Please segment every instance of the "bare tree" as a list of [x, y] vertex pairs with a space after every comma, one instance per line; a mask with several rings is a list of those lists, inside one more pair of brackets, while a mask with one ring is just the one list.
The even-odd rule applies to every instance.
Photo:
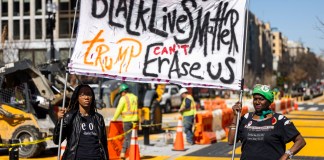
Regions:
[[322, 39], [323, 38], [324, 40], [324, 21], [323, 21], [318, 17], [316, 17], [318, 21], [320, 24], [319, 26], [316, 26], [316, 29], [322, 33], [323, 35]]
[[321, 76], [322, 72], [321, 67], [322, 69], [322, 60], [318, 57], [317, 57], [315, 53], [311, 52], [307, 53], [302, 53], [298, 54], [294, 62], [293, 61], [294, 64], [291, 71], [288, 75], [288, 77], [289, 81], [293, 82], [296, 84], [298, 84], [304, 81], [306, 81], [309, 83], [315, 83], [317, 79], [319, 79]]

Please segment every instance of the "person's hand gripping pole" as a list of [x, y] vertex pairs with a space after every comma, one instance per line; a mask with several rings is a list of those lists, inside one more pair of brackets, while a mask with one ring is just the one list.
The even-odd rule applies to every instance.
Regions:
[[235, 129], [235, 133], [234, 140], [230, 140], [228, 141], [233, 141], [232, 159], [233, 160], [234, 160], [235, 154], [236, 144], [237, 140], [238, 128], [241, 115], [242, 107], [242, 105], [241, 100], [240, 102], [236, 102], [234, 106], [232, 107], [234, 115], [234, 117], [231, 125], [229, 127], [231, 133], [233, 129], [234, 131]]

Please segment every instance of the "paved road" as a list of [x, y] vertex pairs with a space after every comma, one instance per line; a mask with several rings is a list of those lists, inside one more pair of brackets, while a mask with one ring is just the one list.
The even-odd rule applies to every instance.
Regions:
[[[164, 132], [159, 134], [154, 134], [150, 136], [150, 146], [143, 145], [143, 137], [139, 137], [140, 152], [143, 159], [158, 160], [162, 159], [191, 160], [200, 160], [207, 159], [205, 160], [213, 159], [220, 160], [222, 159], [227, 160], [231, 159], [231, 153], [232, 149], [231, 146], [227, 146], [226, 139], [220, 142], [209, 145], [201, 145], [185, 146], [186, 151], [172, 151], [173, 145], [165, 143]], [[307, 143], [306, 147], [296, 155], [295, 159], [312, 160], [324, 160], [323, 143], [324, 145], [324, 106], [320, 103], [312, 104], [309, 102], [303, 104], [299, 104], [299, 111], [293, 111], [286, 116], [291, 119], [305, 138]], [[163, 128], [168, 128], [171, 134], [175, 135], [174, 127], [176, 126], [178, 114], [174, 113], [172, 114], [167, 114], [163, 116], [163, 121], [164, 123]], [[27, 159], [30, 160], [56, 160], [56, 150], [51, 150], [44, 152], [39, 158]], [[8, 160], [8, 155], [5, 151], [0, 151], [0, 160]], [[240, 151], [240, 145], [238, 145], [236, 149], [237, 159], [239, 159]], [[288, 144], [288, 149], [293, 144]], [[28, 160], [24, 159], [20, 158], [22, 160]]]
[[324, 103], [315, 103], [309, 102], [307, 103], [299, 104], [298, 109], [302, 111], [302, 110], [307, 111], [323, 111], [324, 113]]

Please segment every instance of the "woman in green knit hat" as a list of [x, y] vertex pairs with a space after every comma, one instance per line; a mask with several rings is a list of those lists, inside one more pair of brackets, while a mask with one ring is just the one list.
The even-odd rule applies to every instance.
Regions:
[[[266, 85], [256, 85], [253, 89], [252, 95], [253, 97], [253, 104], [255, 111], [246, 114], [242, 116], [239, 122], [238, 128], [236, 128], [237, 116], [237, 112], [240, 112], [242, 104], [238, 102], [232, 107], [234, 115], [232, 123], [229, 127], [230, 129], [228, 137], [228, 141], [230, 145], [234, 143], [234, 138], [236, 129], [238, 129], [237, 136], [237, 141], [240, 141], [242, 144], [242, 152], [241, 159], [244, 160], [256, 159], [261, 160], [275, 160], [290, 159], [306, 145], [306, 143], [304, 139], [294, 125], [288, 118], [283, 115], [274, 112], [269, 108], [274, 99], [273, 91]], [[286, 144], [292, 141], [294, 142], [293, 146], [290, 149], [286, 149]]]

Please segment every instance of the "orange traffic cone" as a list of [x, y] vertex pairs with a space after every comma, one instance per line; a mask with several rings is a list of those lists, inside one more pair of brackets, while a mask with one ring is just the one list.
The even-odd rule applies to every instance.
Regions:
[[182, 118], [180, 117], [178, 121], [178, 123], [176, 137], [174, 144], [174, 148], [171, 150], [176, 151], [185, 151], [184, 146], [183, 131]]
[[60, 159], [62, 160], [63, 154], [65, 152], [66, 146], [66, 140], [65, 140], [61, 143], [60, 152]]
[[137, 129], [135, 128], [132, 129], [132, 134], [130, 147], [129, 156], [129, 160], [140, 160], [140, 156], [139, 147], [137, 139], [138, 139], [137, 133]]

